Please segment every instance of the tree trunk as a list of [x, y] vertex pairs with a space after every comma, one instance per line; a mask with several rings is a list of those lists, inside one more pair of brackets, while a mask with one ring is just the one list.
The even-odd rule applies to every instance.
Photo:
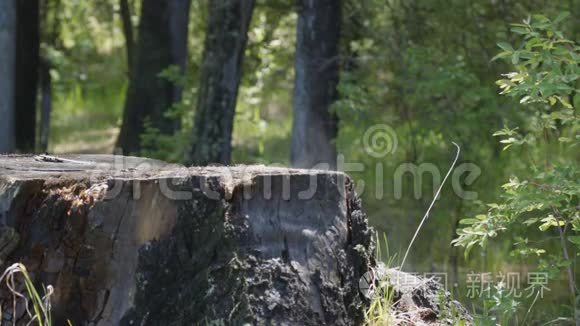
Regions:
[[16, 94], [15, 101], [16, 146], [19, 151], [24, 152], [34, 152], [36, 143], [36, 115], [39, 66], [40, 32], [40, 21], [39, 0], [17, 0], [17, 25], [16, 42], [15, 90]]
[[39, 146], [39, 152], [47, 152], [48, 148], [49, 139], [50, 131], [50, 120], [52, 109], [52, 80], [50, 72], [50, 64], [45, 58], [41, 65], [41, 110]]
[[[180, 66], [172, 49], [176, 48], [187, 50], [187, 36], [173, 34], [174, 28], [171, 19], [174, 15], [171, 14], [172, 2], [179, 2], [186, 13], [190, 8], [184, 8], [183, 0], [160, 1], [156, 0], [143, 0], [139, 27], [138, 42], [133, 65], [130, 76], [130, 82], [127, 94], [122, 125], [117, 145], [126, 153], [137, 153], [141, 150], [140, 138], [145, 130], [144, 126], [147, 121], [150, 126], [159, 130], [161, 134], [170, 135], [176, 131], [178, 124], [176, 120], [165, 115], [174, 103], [176, 89], [181, 86], [158, 75], [165, 70], [174, 65]], [[179, 28], [180, 33], [187, 33], [187, 25]], [[176, 41], [185, 42], [185, 44], [173, 45]], [[187, 20], [182, 19], [180, 23], [187, 24]], [[187, 7], [190, 1], [186, 1]]]
[[122, 25], [123, 33], [125, 39], [127, 60], [128, 76], [130, 76], [133, 67], [134, 51], [134, 31], [131, 16], [132, 18], [130, 5], [128, 0], [120, 0], [119, 7], [120, 5], [119, 17], [120, 15]]
[[[19, 261], [23, 262], [37, 285], [53, 285], [55, 292], [52, 300], [54, 325], [65, 325], [68, 318], [75, 325], [202, 325], [215, 323], [235, 325], [248, 324], [260, 325], [307, 324], [347, 325], [362, 324], [365, 309], [358, 288], [360, 277], [369, 269], [373, 250], [372, 235], [349, 178], [342, 173], [239, 166], [232, 168], [186, 168], [148, 159], [102, 155], [60, 157], [40, 156], [0, 156], [0, 214], [2, 226], [0, 259], [7, 265]], [[12, 316], [12, 298], [2, 282], [0, 296], [6, 324]], [[22, 300], [18, 300], [16, 319], [23, 317]]]
[[336, 87], [339, 79], [339, 42], [341, 15], [340, 0], [322, 0], [312, 1], [300, 0], [298, 7], [298, 18], [295, 69], [294, 112], [292, 132], [291, 159], [292, 167], [311, 168], [318, 164], [326, 164], [333, 170], [336, 166], [336, 148], [334, 141], [337, 135], [337, 117], [330, 111], [330, 107], [337, 95]]
[[229, 164], [231, 159], [231, 143], [234, 119], [238, 90], [242, 74], [243, 59], [247, 41], [247, 34], [254, 7], [254, 0], [218, 0], [209, 2], [209, 15], [205, 42], [200, 84], [192, 138], [192, 146], [187, 163], [194, 163], [198, 165], [206, 165], [212, 163]]
[[[171, 47], [173, 61], [178, 67], [180, 76], [184, 76], [187, 63], [188, 35], [188, 26], [191, 2], [191, 0], [174, 0], [169, 2], [170, 10], [170, 29], [173, 36], [172, 49]], [[182, 97], [182, 87], [174, 87], [173, 102], [179, 102]]]
[[16, 8], [16, 0], [0, 0], [0, 118], [0, 153], [14, 152], [15, 148], [15, 76], [14, 71], [15, 66], [16, 42], [16, 23], [17, 19]]

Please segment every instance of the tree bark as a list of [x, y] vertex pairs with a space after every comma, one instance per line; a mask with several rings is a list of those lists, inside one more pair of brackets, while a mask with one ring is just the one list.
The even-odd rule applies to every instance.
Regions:
[[330, 107], [337, 96], [337, 86], [339, 78], [339, 42], [341, 19], [341, 2], [337, 0], [320, 0], [316, 1], [300, 0], [298, 7], [298, 18], [295, 69], [296, 76], [295, 81], [291, 155], [291, 163], [293, 167], [311, 168], [319, 164], [326, 164], [333, 170], [336, 166], [336, 147], [334, 141], [337, 135], [337, 119], [335, 114], [330, 111]]
[[[169, 2], [170, 10], [170, 28], [173, 38], [171, 50], [172, 52], [173, 61], [178, 67], [180, 76], [184, 76], [187, 64], [188, 42], [188, 25], [190, 13], [191, 0], [174, 0]], [[179, 102], [182, 97], [182, 92], [184, 90], [180, 87], [174, 87], [173, 102]]]
[[[65, 325], [68, 318], [75, 325], [202, 325], [214, 323], [234, 325], [294, 325], [347, 325], [362, 324], [365, 309], [358, 287], [360, 277], [369, 270], [373, 255], [372, 233], [349, 178], [342, 173], [271, 168], [261, 166], [225, 168], [186, 168], [148, 159], [102, 155], [58, 157], [40, 156], [0, 156], [0, 258], [4, 268], [15, 261], [23, 262], [37, 285], [53, 285], [55, 293], [52, 299], [54, 325]], [[3, 283], [0, 290], [4, 322], [11, 323], [12, 299]], [[16, 319], [23, 315], [22, 300], [18, 300]]]
[[16, 0], [0, 0], [0, 118], [0, 153], [14, 152], [15, 148], [15, 76], [14, 70], [15, 66], [16, 42], [16, 24], [17, 20], [16, 5]]
[[209, 15], [205, 42], [200, 84], [192, 136], [192, 147], [187, 162], [199, 165], [206, 165], [212, 163], [229, 164], [231, 160], [231, 143], [236, 104], [239, 86], [242, 74], [243, 59], [247, 41], [247, 34], [255, 4], [254, 0], [217, 0], [209, 2]]
[[39, 152], [47, 152], [48, 148], [49, 139], [50, 131], [50, 126], [52, 107], [52, 77], [50, 73], [50, 62], [46, 61], [49, 59], [44, 59], [41, 65], [41, 101], [40, 105], [41, 109], [39, 147]]
[[[189, 1], [177, 0], [164, 1], [150, 0], [144, 0], [142, 4], [137, 46], [126, 99], [122, 126], [117, 145], [126, 153], [137, 153], [141, 150], [140, 138], [145, 130], [144, 126], [147, 121], [151, 127], [158, 129], [163, 134], [170, 135], [174, 133], [179, 125], [176, 119], [167, 117], [166, 113], [174, 103], [176, 91], [181, 86], [158, 75], [172, 65], [180, 65], [174, 52], [174, 48], [187, 50], [187, 36], [174, 34], [171, 9], [176, 4], [172, 2], [179, 2], [184, 10], [184, 14], [189, 11]], [[187, 33], [187, 25], [179, 28], [182, 33]], [[187, 19], [180, 19], [181, 24], [187, 24]], [[174, 45], [175, 42], [185, 42], [185, 44]]]
[[40, 27], [40, 17], [39, 0], [27, 0], [25, 1], [17, 0], [17, 27], [16, 40], [15, 91], [15, 105], [16, 111], [15, 116], [16, 130], [15, 128], [16, 146], [20, 152], [34, 152], [36, 143], [36, 127], [37, 97], [39, 69]]
[[125, 39], [127, 60], [128, 76], [130, 76], [132, 71], [134, 55], [134, 32], [130, 5], [128, 0], [120, 0], [119, 7], [120, 5], [119, 17], [120, 15], [122, 25], [123, 33]]

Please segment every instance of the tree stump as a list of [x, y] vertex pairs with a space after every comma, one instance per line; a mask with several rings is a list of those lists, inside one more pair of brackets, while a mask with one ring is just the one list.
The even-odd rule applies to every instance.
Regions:
[[[54, 325], [65, 325], [68, 319], [75, 325], [183, 325], [206, 324], [311, 324], [346, 325], [359, 324], [363, 321], [364, 304], [358, 290], [358, 279], [369, 269], [374, 248], [370, 229], [348, 177], [338, 172], [247, 166], [190, 168], [142, 158], [102, 155], [62, 156], [9, 156], [0, 156], [0, 257], [3, 269], [15, 262], [22, 262], [38, 285], [53, 285], [55, 292], [52, 298]], [[0, 293], [4, 323], [14, 318], [23, 323], [25, 317], [22, 300], [18, 301], [19, 308], [13, 313], [11, 296], [4, 291]]]

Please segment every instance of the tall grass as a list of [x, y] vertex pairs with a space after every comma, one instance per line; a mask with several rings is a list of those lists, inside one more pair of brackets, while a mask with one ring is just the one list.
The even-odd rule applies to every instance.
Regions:
[[[27, 326], [35, 322], [40, 326], [52, 326], [51, 315], [51, 304], [50, 299], [54, 291], [52, 286], [50, 285], [43, 289], [45, 294], [41, 297], [34, 285], [25, 267], [22, 263], [15, 263], [6, 269], [0, 278], [0, 283], [5, 280], [8, 289], [12, 296], [12, 318], [13, 325], [16, 325], [16, 321], [17, 305], [18, 301], [24, 301], [24, 305], [26, 313], [29, 319]], [[23, 282], [26, 290], [26, 295], [18, 290], [18, 286], [19, 282]], [[0, 307], [0, 322], [2, 322], [4, 313], [2, 307]], [[22, 276], [22, 280], [18, 280], [18, 275]]]
[[[386, 276], [382, 276], [374, 271], [370, 271], [379, 277], [376, 281], [376, 283], [373, 276], [373, 284], [369, 284], [372, 288], [370, 302], [369, 306], [365, 313], [366, 325], [370, 326], [389, 325], [395, 324], [395, 314], [393, 310], [394, 294], [394, 289], [388, 285], [388, 280]], [[377, 242], [376, 259], [377, 262], [384, 262], [386, 269], [395, 266], [397, 259], [397, 254], [390, 255], [390, 252], [386, 234], [383, 233], [382, 240], [376, 232], [376, 244]], [[382, 248], [384, 245], [384, 253]]]

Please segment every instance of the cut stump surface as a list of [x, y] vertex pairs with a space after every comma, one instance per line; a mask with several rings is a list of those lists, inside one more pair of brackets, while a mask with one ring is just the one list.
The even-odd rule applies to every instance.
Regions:
[[[186, 325], [220, 323], [227, 324], [310, 324], [349, 325], [362, 323], [364, 307], [358, 288], [359, 279], [370, 267], [373, 248], [371, 232], [348, 177], [338, 172], [248, 166], [189, 168], [148, 159], [107, 155], [31, 156], [0, 156], [0, 258], [4, 268], [15, 262], [23, 262], [39, 286], [51, 284], [56, 289], [52, 299], [54, 325], [64, 325], [68, 319], [75, 325]], [[26, 319], [22, 305], [12, 314], [12, 298], [4, 287], [0, 295], [4, 321]]]

